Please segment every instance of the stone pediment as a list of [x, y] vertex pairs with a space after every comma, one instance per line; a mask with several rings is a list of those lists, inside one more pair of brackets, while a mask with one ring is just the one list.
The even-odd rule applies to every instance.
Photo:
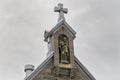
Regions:
[[[53, 57], [54, 57], [52, 53], [46, 60], [33, 71], [29, 76], [24, 79], [27, 80], [44, 80], [45, 77], [45, 80], [50, 80], [48, 79], [53, 80], [54, 80], [54, 77], [51, 69], [55, 68], [54, 67], [53, 62], [54, 64]], [[75, 71], [74, 76], [75, 74], [75, 79], [72, 80], [81, 80], [79, 79], [86, 80], [95, 80], [95, 79], [92, 75], [82, 64], [75, 56], [74, 64], [76, 65], [77, 69]], [[64, 73], [67, 71], [63, 72], [61, 69], [62, 73], [66, 74]], [[57, 76], [58, 78], [60, 77], [58, 76]], [[69, 78], [66, 79], [69, 80]]]
[[82, 64], [74, 55], [74, 45], [73, 41], [75, 37], [76, 33], [65, 20], [64, 15], [64, 13], [67, 13], [67, 8], [63, 8], [63, 4], [60, 3], [59, 5], [58, 3], [58, 7], [55, 7], [55, 12], [59, 12], [59, 18], [57, 24], [49, 31], [45, 31], [44, 36], [45, 39], [43, 40], [46, 41], [48, 44], [48, 52], [47, 56], [48, 56], [46, 60], [34, 70], [33, 66], [32, 65], [28, 65], [25, 67], [25, 71], [27, 75], [26, 74], [25, 80], [95, 80], [95, 79], [92, 75]]
[[56, 27], [52, 28], [50, 32], [46, 31], [45, 30], [44, 37], [44, 41], [47, 41], [48, 37], [50, 37], [52, 35], [62, 27], [64, 27], [64, 29], [68, 31], [72, 36], [73, 38], [77, 37], [75, 35], [76, 33], [65, 20], [61, 19], [55, 26]]

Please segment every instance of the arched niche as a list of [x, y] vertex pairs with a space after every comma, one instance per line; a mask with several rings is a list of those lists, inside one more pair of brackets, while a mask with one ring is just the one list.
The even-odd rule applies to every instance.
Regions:
[[58, 38], [59, 52], [59, 62], [63, 64], [69, 64], [70, 62], [70, 56], [69, 43], [69, 39], [66, 35], [62, 34], [61, 35], [60, 34]]

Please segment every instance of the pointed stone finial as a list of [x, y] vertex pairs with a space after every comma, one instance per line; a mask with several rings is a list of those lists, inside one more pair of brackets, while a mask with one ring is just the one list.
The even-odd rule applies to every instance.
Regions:
[[26, 64], [28, 65], [25, 65], [25, 69], [24, 70], [26, 73], [26, 77], [29, 76], [30, 73], [34, 70], [34, 66], [30, 64]]
[[63, 8], [63, 4], [61, 3], [60, 3], [57, 5], [59, 6], [54, 8], [54, 12], [59, 12], [59, 14], [58, 23], [61, 19], [65, 20], [64, 13], [67, 13], [68, 11], [68, 9], [67, 8]]

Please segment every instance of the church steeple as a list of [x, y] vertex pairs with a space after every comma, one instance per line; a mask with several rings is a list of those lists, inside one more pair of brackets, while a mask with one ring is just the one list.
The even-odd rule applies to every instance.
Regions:
[[[59, 3], [58, 5], [59, 6], [54, 8], [55, 12], [59, 12], [59, 16], [57, 24], [49, 31], [45, 31], [44, 36], [45, 39], [43, 40], [46, 41], [48, 44], [49, 48], [47, 56], [47, 59], [39, 66], [34, 70], [32, 69], [35, 68], [31, 65], [27, 65], [25, 68], [26, 73], [28, 74], [25, 79], [26, 80], [95, 80], [95, 79], [89, 72], [79, 61], [75, 56], [74, 53], [74, 44], [73, 42], [76, 36], [75, 35], [76, 33], [70, 26], [66, 21], [64, 15], [64, 13], [68, 13], [67, 8], [63, 8], [63, 4]], [[43, 54], [42, 52], [41, 54]]]
[[[58, 36], [61, 35], [62, 34], [66, 36], [67, 37], [71, 37], [71, 39], [73, 39], [77, 36], [75, 36], [76, 33], [70, 26], [66, 21], [64, 16], [65, 15], [63, 14], [68, 12], [68, 9], [67, 8], [63, 8], [63, 4], [61, 2], [60, 4], [59, 2], [58, 7], [54, 7], [54, 11], [57, 12], [59, 12], [58, 21], [58, 23], [49, 31], [45, 31], [44, 36], [45, 37], [44, 41], [48, 42], [48, 52], [47, 56], [48, 56], [52, 53], [55, 52], [56, 49], [54, 47], [55, 43], [58, 44], [55, 42], [54, 41], [59, 39], [57, 38], [55, 39], [56, 36], [54, 35], [58, 34], [57, 31], [58, 33], [59, 31], [59, 34]], [[58, 30], [61, 30], [61, 33], [60, 31]], [[63, 30], [60, 29], [65, 29]], [[69, 60], [68, 62], [70, 62]]]
[[63, 8], [63, 4], [61, 3], [59, 3], [57, 8], [56, 6], [54, 9], [55, 12], [59, 12], [58, 22], [61, 20], [65, 20], [64, 13], [67, 13], [68, 11], [68, 9], [67, 8]]
[[65, 31], [61, 31], [59, 35], [61, 34], [65, 34], [67, 36], [68, 34], [70, 38], [71, 36], [73, 39], [77, 36], [75, 36], [76, 33], [70, 26], [66, 21], [64, 16], [65, 15], [63, 14], [68, 12], [68, 9], [67, 8], [63, 8], [63, 4], [61, 2], [60, 4], [59, 2], [58, 7], [54, 7], [54, 11], [57, 12], [59, 12], [58, 21], [58, 23], [49, 31], [45, 31], [44, 36], [45, 37], [44, 41], [48, 42], [48, 51], [47, 55], [48, 57], [51, 53], [55, 52], [56, 49], [54, 47], [55, 42], [54, 41], [59, 39], [52, 39], [56, 36], [55, 35], [59, 34], [55, 32], [59, 32], [59, 31], [62, 27], [64, 30]]
[[48, 42], [48, 52], [47, 56], [49, 57], [49, 55], [53, 54], [54, 56], [54, 63], [55, 61], [54, 65], [58, 67], [68, 68], [70, 69], [75, 67], [74, 60], [74, 49], [73, 45], [74, 47], [73, 41], [75, 37], [76, 32], [74, 31], [66, 21], [64, 16], [65, 15], [63, 14], [68, 12], [68, 9], [67, 8], [63, 8], [63, 4], [59, 3], [57, 8], [56, 6], [54, 9], [55, 12], [59, 12], [58, 22], [55, 27], [54, 27], [48, 32], [49, 31], [45, 31], [44, 38], [45, 36], [45, 41]]

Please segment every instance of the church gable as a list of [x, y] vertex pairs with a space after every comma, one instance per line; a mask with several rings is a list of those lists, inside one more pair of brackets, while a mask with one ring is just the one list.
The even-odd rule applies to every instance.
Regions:
[[[70, 37], [71, 35], [74, 39], [75, 37], [76, 32], [70, 27], [68, 27], [69, 25], [68, 26], [66, 22], [64, 23], [63, 21], [63, 24], [59, 25], [58, 26], [56, 29], [51, 30], [51, 32], [55, 33], [54, 34], [60, 30], [61, 28], [64, 29], [63, 32], [66, 32], [64, 31], [68, 32], [69, 35], [70, 33]], [[65, 25], [65, 23], [66, 23], [66, 24]]]
[[54, 79], [53, 75], [54, 77], [54, 71], [53, 70], [54, 66], [52, 65], [54, 65], [53, 61], [53, 57], [52, 60], [40, 71], [39, 72], [36, 76], [33, 76], [35, 77], [31, 80], [54, 80], [53, 77]]
[[52, 35], [58, 31], [59, 29], [64, 28], [68, 33], [69, 31], [69, 35], [70, 33], [72, 37], [75, 38], [76, 36], [75, 37], [76, 32], [71, 28], [69, 24], [68, 25], [66, 21], [62, 19], [63, 20], [60, 20], [54, 28], [52, 28], [50, 32], [46, 32], [46, 30], [44, 35], [45, 39], [43, 40], [47, 41], [48, 37]]
[[25, 71], [27, 75], [25, 79], [26, 80], [95, 80], [95, 79], [89, 72], [80, 62], [75, 56], [74, 53], [74, 46], [73, 41], [75, 37], [76, 32], [69, 26], [65, 20], [64, 15], [64, 13], [67, 13], [67, 8], [63, 8], [63, 4], [59, 3], [61, 4], [58, 4], [58, 7], [55, 7], [55, 12], [59, 12], [59, 16], [57, 25], [53, 28], [52, 28], [50, 32], [46, 31], [45, 32], [44, 34], [45, 40], [48, 44], [48, 48], [47, 59], [39, 66], [34, 70], [34, 67], [32, 65], [28, 65], [25, 67]]
[[75, 64], [77, 69], [76, 74], [78, 77], [76, 78], [79, 78], [75, 80], [79, 80], [81, 78], [83, 80], [96, 80], [93, 76], [85, 67], [75, 56]]
[[[55, 67], [54, 64], [54, 58], [53, 60], [54, 56], [52, 54], [49, 58], [44, 61], [41, 65], [37, 67], [35, 71], [32, 71], [34, 72], [30, 74], [25, 80], [95, 80], [95, 79], [89, 72], [81, 63], [82, 62], [78, 62], [80, 61], [75, 57], [74, 63], [76, 67], [76, 68], [71, 69], [67, 67], [68, 68], [63, 68]], [[58, 73], [59, 73], [59, 76], [55, 74]], [[57, 70], [58, 68], [59, 70], [59, 71]]]

